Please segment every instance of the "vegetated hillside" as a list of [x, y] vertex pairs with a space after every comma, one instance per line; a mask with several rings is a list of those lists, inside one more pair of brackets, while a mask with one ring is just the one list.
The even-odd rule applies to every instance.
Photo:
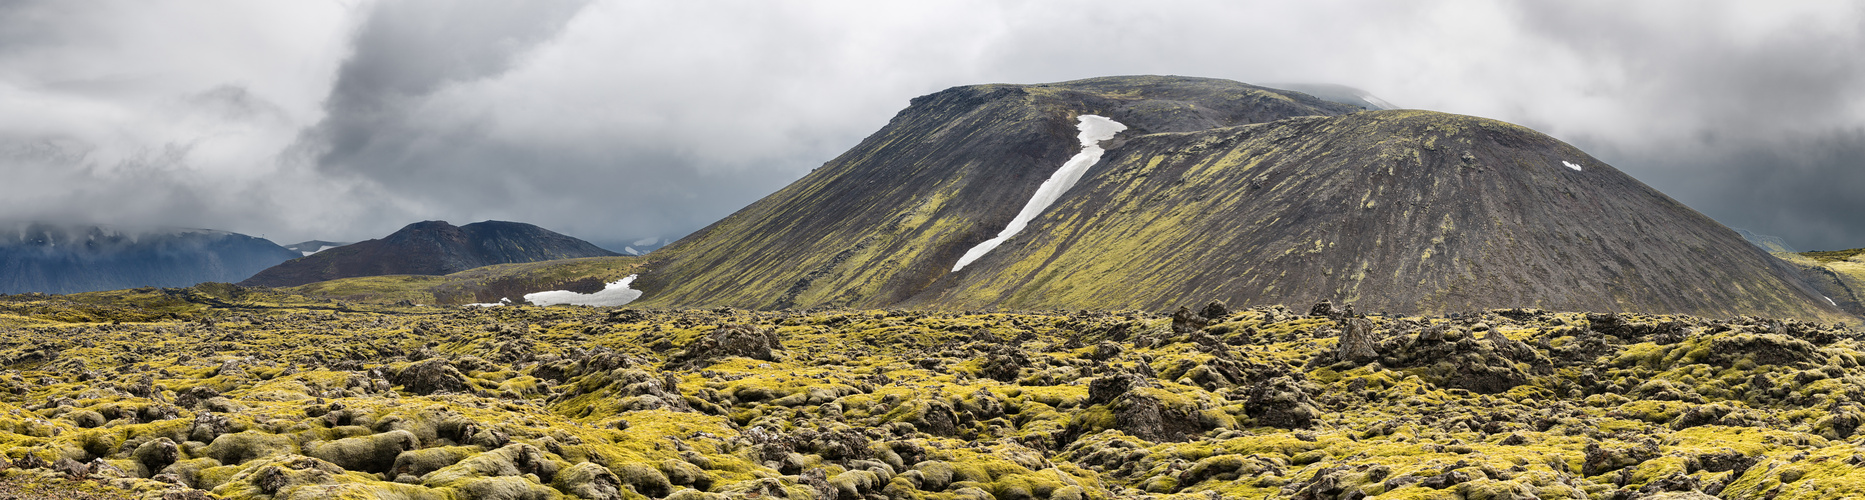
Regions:
[[58, 485], [69, 478], [151, 498], [586, 498], [1036, 498], [1059, 499], [1358, 498], [1841, 498], [1865, 495], [1865, 459], [1859, 456], [1864, 354], [1855, 330], [1790, 321], [1496, 310], [1455, 317], [1357, 317], [1327, 307], [1230, 309], [1218, 304], [1169, 316], [1131, 312], [1031, 314], [858, 311], [800, 313], [606, 310], [579, 307], [387, 308], [372, 312], [321, 309], [276, 292], [218, 285], [185, 290], [111, 292], [57, 297], [0, 296], [0, 321], [11, 321], [0, 350], [0, 467], [12, 481]]
[[[796, 183], [665, 249], [635, 286], [646, 292], [642, 305], [696, 307], [902, 306], [941, 309], [1150, 309], [1212, 297], [1243, 305], [1333, 299], [1370, 311], [1426, 313], [1513, 307], [1731, 315], [1764, 314], [1832, 321], [1848, 318], [1800, 279], [1794, 269], [1743, 241], [1738, 234], [1557, 139], [1500, 121], [1432, 112], [1397, 110], [1341, 114], [1354, 108], [1228, 81], [1171, 77], [1115, 77], [1046, 85], [961, 87], [922, 97], [862, 144]], [[1023, 231], [959, 273], [950, 270], [964, 251], [998, 233], [1044, 179], [1079, 149], [1071, 126], [1080, 114], [1104, 115], [1131, 127], [1106, 144], [1106, 157]]]
[[260, 271], [299, 255], [267, 240], [230, 232], [198, 229], [158, 228], [122, 228], [107, 226], [23, 223], [0, 226], [0, 293], [70, 293], [150, 286], [179, 287], [205, 282], [231, 282], [243, 280]]
[[1094, 112], [1129, 126], [1124, 135], [1193, 131], [1310, 115], [1335, 115], [1360, 109], [1299, 94], [1215, 79], [1175, 77], [1115, 77], [1042, 85], [983, 85], [960, 87], [917, 98], [880, 131], [790, 186], [653, 254], [657, 264], [635, 284], [652, 304], [776, 308], [828, 305], [882, 306], [905, 300], [945, 274], [966, 250], [1000, 231], [1047, 178], [1078, 150], [1076, 116]]
[[1842, 309], [1856, 315], [1865, 316], [1865, 248], [1859, 249], [1832, 251], [1816, 251], [1800, 253], [1775, 252], [1775, 256], [1779, 257], [1798, 268], [1804, 278], [1829, 300]]
[[488, 265], [618, 255], [581, 240], [547, 230], [531, 224], [499, 221], [486, 221], [457, 227], [442, 221], [428, 221], [411, 224], [384, 238], [342, 246], [292, 260], [263, 271], [239, 284], [247, 286], [285, 287], [347, 277], [393, 275], [443, 275]]

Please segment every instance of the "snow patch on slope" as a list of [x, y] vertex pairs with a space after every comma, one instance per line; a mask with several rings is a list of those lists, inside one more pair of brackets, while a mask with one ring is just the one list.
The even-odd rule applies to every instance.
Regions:
[[1570, 162], [1563, 160], [1561, 163], [1566, 167], [1576, 171], [1582, 171], [1581, 165]]
[[624, 305], [640, 298], [644, 292], [629, 288], [630, 284], [636, 279], [637, 275], [630, 275], [620, 280], [607, 284], [603, 290], [588, 294], [562, 290], [531, 293], [524, 296], [527, 301], [539, 306], [562, 305], [573, 305], [603, 307]]
[[1100, 160], [1105, 151], [1099, 144], [1128, 127], [1108, 118], [1096, 115], [1081, 115], [1078, 119], [1079, 139], [1083, 148], [1045, 181], [1013, 220], [995, 237], [979, 244], [968, 251], [958, 260], [951, 271], [956, 272], [992, 250], [1025, 228], [1029, 222], [1057, 200], [1080, 179], [1087, 169]]
[[309, 256], [324, 251], [334, 248], [337, 246], [326, 245], [322, 245], [317, 250], [309, 251], [300, 251], [305, 256]]
[[1836, 307], [1838, 307], [1836, 303], [1833, 299], [1829, 297], [1823, 296], [1829, 303], [1830, 304]]

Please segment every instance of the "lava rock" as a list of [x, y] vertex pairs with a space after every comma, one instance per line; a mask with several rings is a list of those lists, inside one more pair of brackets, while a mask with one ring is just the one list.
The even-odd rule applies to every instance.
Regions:
[[772, 330], [746, 325], [726, 325], [686, 346], [678, 353], [674, 355], [672, 361], [679, 364], [696, 365], [718, 359], [735, 356], [767, 361], [775, 360], [776, 352], [784, 349], [778, 336]]
[[432, 358], [413, 364], [395, 372], [389, 379], [393, 384], [402, 386], [407, 392], [423, 395], [445, 392], [459, 393], [468, 392], [469, 387], [465, 374], [446, 360], [441, 358]]
[[1287, 429], [1306, 428], [1321, 414], [1309, 393], [1311, 392], [1304, 384], [1286, 376], [1272, 378], [1256, 384], [1250, 388], [1245, 406], [1246, 413], [1263, 425]]

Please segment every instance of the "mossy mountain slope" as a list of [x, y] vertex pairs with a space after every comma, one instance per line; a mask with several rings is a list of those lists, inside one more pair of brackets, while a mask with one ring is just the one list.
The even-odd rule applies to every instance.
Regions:
[[1488, 119], [1421, 111], [1374, 111], [1338, 117], [1292, 119], [1261, 125], [1135, 137], [1113, 150], [1076, 188], [1017, 238], [960, 273], [949, 275], [909, 303], [946, 307], [1073, 308], [1155, 308], [1213, 297], [1235, 303], [1331, 299], [1374, 310], [1434, 313], [1500, 307], [1541, 307], [1580, 310], [1836, 318], [1839, 313], [1796, 277], [1790, 267], [1748, 244], [1738, 234], [1563, 142], [1518, 126]]
[[[1116, 77], [1046, 85], [961, 87], [917, 99], [878, 134], [795, 184], [664, 250], [638, 284], [650, 306], [787, 308], [820, 306], [1041, 309], [1154, 308], [1214, 298], [1244, 305], [1334, 299], [1368, 310], [1421, 313], [1515, 307], [1724, 315], [1763, 314], [1833, 321], [1850, 317], [1827, 303], [1788, 266], [1749, 245], [1732, 231], [1567, 144], [1525, 128], [1492, 120], [1423, 111], [1358, 111], [1301, 94], [1217, 80], [1164, 77]], [[962, 252], [1000, 231], [1042, 181], [1078, 149], [1072, 125], [1081, 114], [1101, 114], [1132, 127], [1104, 144], [1108, 155], [1022, 232], [959, 273], [949, 271]]]
[[393, 275], [443, 275], [483, 266], [588, 257], [610, 257], [619, 255], [584, 241], [529, 224], [503, 221], [485, 221], [456, 227], [443, 221], [426, 221], [411, 224], [384, 238], [342, 246], [288, 261], [263, 271], [240, 283], [246, 286], [284, 287], [349, 277]]
[[652, 254], [653, 269], [633, 285], [648, 292], [643, 304], [775, 308], [827, 305], [880, 306], [906, 300], [945, 274], [966, 250], [1002, 230], [1036, 189], [1077, 150], [1076, 117], [1082, 114], [1104, 115], [1128, 126], [1127, 134], [1186, 132], [1312, 115], [1338, 115], [1359, 109], [1302, 94], [1213, 79], [1174, 77], [1111, 77], [1043, 85], [982, 85], [959, 87], [917, 98], [883, 129], [799, 181], [698, 232]]
[[1835, 251], [1817, 251], [1800, 253], [1774, 252], [1776, 256], [1795, 266], [1809, 283], [1831, 303], [1852, 314], [1865, 316], [1865, 248]]

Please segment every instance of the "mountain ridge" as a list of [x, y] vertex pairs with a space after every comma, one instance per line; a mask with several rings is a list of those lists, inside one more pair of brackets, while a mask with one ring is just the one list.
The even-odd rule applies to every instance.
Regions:
[[15, 222], [0, 230], [0, 293], [72, 293], [153, 286], [164, 287], [183, 287], [205, 282], [229, 282], [243, 280], [260, 271], [298, 255], [263, 238], [259, 238], [220, 230]]
[[264, 270], [238, 284], [245, 286], [287, 287], [341, 278], [400, 274], [421, 275], [441, 275], [489, 265], [587, 257], [607, 257], [619, 255], [583, 241], [530, 224], [500, 221], [485, 221], [456, 227], [443, 221], [425, 221], [411, 224], [385, 237], [337, 247], [294, 259]]

